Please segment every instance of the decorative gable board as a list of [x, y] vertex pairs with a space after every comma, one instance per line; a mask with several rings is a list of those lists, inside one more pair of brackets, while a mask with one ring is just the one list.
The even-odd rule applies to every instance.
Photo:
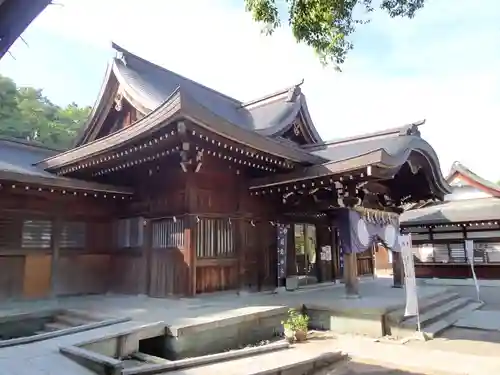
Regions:
[[445, 197], [445, 201], [458, 200], [470, 199], [485, 198], [494, 196], [486, 189], [481, 189], [481, 187], [475, 184], [472, 184], [469, 180], [458, 173], [450, 179], [449, 183], [452, 188], [452, 193]]

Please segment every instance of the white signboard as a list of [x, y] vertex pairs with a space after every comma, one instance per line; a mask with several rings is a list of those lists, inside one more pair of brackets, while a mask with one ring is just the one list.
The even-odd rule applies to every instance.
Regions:
[[473, 240], [466, 240], [465, 243], [465, 248], [468, 260], [470, 264], [473, 278], [476, 290], [477, 296], [477, 300], [480, 301], [480, 289], [478, 281], [475, 273], [474, 262], [474, 244]]
[[404, 269], [405, 279], [406, 304], [405, 311], [405, 316], [417, 316], [418, 328], [420, 330], [417, 287], [416, 282], [415, 271], [412, 247], [411, 234], [406, 235], [402, 235], [399, 237], [399, 241], [401, 252], [402, 261]]
[[331, 251], [331, 246], [327, 246], [329, 245], [325, 246], [322, 246], [320, 256], [321, 256], [321, 260], [327, 261], [331, 261], [332, 260]]

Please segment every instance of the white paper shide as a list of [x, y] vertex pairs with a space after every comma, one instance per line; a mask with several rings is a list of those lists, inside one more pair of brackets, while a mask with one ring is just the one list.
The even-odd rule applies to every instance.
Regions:
[[399, 241], [401, 252], [402, 261], [404, 269], [405, 281], [406, 301], [405, 316], [418, 316], [418, 297], [415, 273], [414, 261], [412, 247], [411, 234], [406, 235], [402, 235], [399, 237]]

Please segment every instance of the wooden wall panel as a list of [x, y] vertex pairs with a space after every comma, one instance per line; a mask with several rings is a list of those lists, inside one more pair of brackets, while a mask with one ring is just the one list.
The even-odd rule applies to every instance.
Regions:
[[[473, 278], [469, 264], [430, 264], [416, 263], [415, 265], [416, 277], [427, 278], [434, 278], [432, 277], [441, 278]], [[475, 268], [476, 275], [478, 279], [500, 279], [500, 264], [479, 265], [476, 263]]]
[[236, 259], [226, 259], [220, 261], [214, 260], [205, 265], [197, 266], [196, 269], [196, 293], [207, 293], [234, 289], [238, 288], [238, 264]]
[[176, 295], [188, 295], [190, 292], [189, 265], [185, 263], [183, 253], [177, 249], [168, 248], [166, 249], [151, 250], [151, 259], [149, 263], [149, 295], [153, 297], [164, 297]]
[[147, 294], [146, 285], [146, 265], [145, 258], [138, 254], [113, 254], [111, 260], [111, 275], [109, 283], [109, 290], [116, 293], [127, 294]]
[[376, 249], [375, 254], [375, 267], [378, 273], [379, 272], [391, 272], [392, 270], [392, 263], [389, 262], [389, 250], [388, 250], [383, 246], [379, 245]]
[[[333, 236], [328, 226], [324, 225], [316, 225], [317, 244], [319, 248], [319, 254], [317, 254], [316, 261], [318, 262], [320, 270], [321, 281], [331, 281], [335, 280], [335, 265], [334, 261], [335, 255], [334, 253], [335, 249], [335, 245], [333, 242]], [[324, 246], [331, 246], [331, 260], [321, 260], [321, 248]]]
[[357, 272], [358, 276], [362, 276], [373, 275], [373, 252], [372, 247], [364, 252], [360, 253], [358, 253], [356, 257], [357, 259]]
[[24, 268], [23, 297], [28, 299], [37, 298], [44, 298], [49, 296], [51, 292], [51, 268], [52, 256], [45, 254], [30, 254], [25, 257]]
[[104, 293], [108, 291], [110, 272], [110, 254], [66, 254], [60, 256], [57, 268], [57, 278], [56, 295], [70, 295], [91, 294]]
[[0, 299], [17, 298], [22, 297], [23, 289], [24, 266], [25, 258], [24, 256], [0, 256]]

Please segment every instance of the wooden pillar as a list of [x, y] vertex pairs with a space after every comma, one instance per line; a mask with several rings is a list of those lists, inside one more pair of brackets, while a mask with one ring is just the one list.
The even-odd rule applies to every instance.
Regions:
[[57, 297], [58, 277], [58, 266], [60, 255], [60, 242], [62, 227], [62, 221], [60, 216], [57, 216], [53, 221], [52, 230], [51, 251], [52, 255], [51, 260], [51, 274], [50, 278], [51, 292], [50, 291], [51, 297]]
[[150, 219], [144, 219], [143, 224], [143, 237], [142, 246], [141, 250], [143, 259], [143, 266], [144, 268], [141, 283], [142, 281], [142, 287], [140, 288], [145, 295], [149, 295], [151, 288], [151, 280], [152, 258], [152, 224]]
[[344, 253], [344, 273], [345, 291], [347, 297], [359, 297], [359, 283], [357, 275], [357, 258], [355, 253]]
[[194, 296], [196, 293], [196, 245], [195, 247], [196, 239], [195, 234], [196, 236], [197, 219], [192, 215], [188, 215], [190, 216], [185, 217], [184, 242], [184, 252], [183, 250], [184, 261], [187, 266], [186, 275], [186, 281], [185, 294], [188, 296]]
[[392, 264], [393, 272], [393, 287], [396, 288], [402, 288], [403, 286], [404, 280], [403, 282], [404, 276], [404, 270], [402, 262], [402, 257], [400, 252], [393, 252], [393, 260]]
[[332, 270], [332, 281], [336, 282], [340, 274], [340, 250], [339, 245], [338, 232], [336, 227], [332, 225], [329, 226], [331, 237], [331, 254], [332, 260], [331, 264]]
[[319, 240], [320, 238], [322, 239], [327, 236], [325, 235], [327, 234], [323, 232], [328, 229], [325, 226], [315, 225], [315, 237], [316, 235], [315, 242], [315, 253], [316, 261], [315, 266], [316, 272], [316, 276], [319, 283], [323, 282], [322, 262], [321, 261], [321, 244]]
[[296, 259], [295, 238], [295, 223], [291, 223], [287, 233], [287, 241], [286, 246], [287, 244], [286, 255], [286, 276], [295, 276], [297, 273]]

